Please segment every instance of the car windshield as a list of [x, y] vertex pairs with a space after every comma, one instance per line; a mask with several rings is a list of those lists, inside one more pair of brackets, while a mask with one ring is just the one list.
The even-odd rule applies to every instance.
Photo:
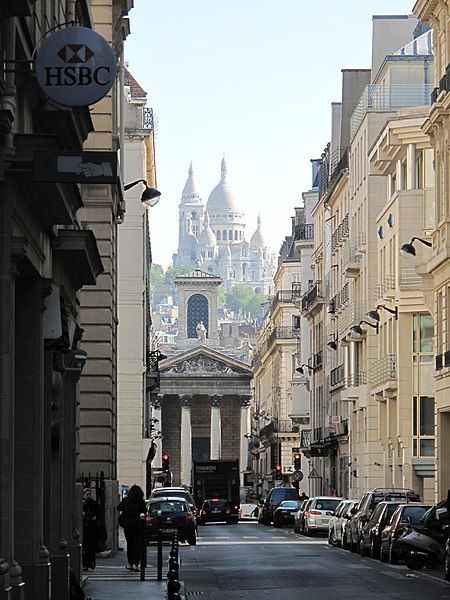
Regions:
[[280, 488], [273, 491], [270, 499], [271, 503], [278, 503], [284, 500], [298, 500], [298, 495], [296, 489], [284, 488]]
[[419, 501], [419, 497], [411, 492], [388, 492], [383, 494], [375, 494], [372, 499], [370, 508], [371, 506], [372, 510], [376, 505], [383, 501], [396, 501], [400, 502], [409, 501]]
[[281, 508], [290, 509], [298, 509], [300, 503], [296, 501], [283, 501], [280, 505]]
[[402, 509], [401, 521], [404, 522], [409, 521], [414, 524], [418, 524], [421, 518], [424, 514], [429, 508], [428, 506], [409, 506]]
[[229, 507], [228, 502], [224, 500], [211, 500], [204, 504], [208, 507], [214, 509], [225, 509]]
[[149, 511], [153, 514], [157, 514], [160, 510], [163, 514], [165, 513], [182, 512], [186, 512], [187, 510], [186, 504], [182, 501], [172, 500], [166, 500], [168, 501], [155, 502], [150, 504]]
[[339, 499], [335, 500], [331, 499], [319, 499], [321, 500], [317, 500], [314, 506], [315, 509], [329, 511], [334, 511], [336, 507], [339, 503], [340, 501]]

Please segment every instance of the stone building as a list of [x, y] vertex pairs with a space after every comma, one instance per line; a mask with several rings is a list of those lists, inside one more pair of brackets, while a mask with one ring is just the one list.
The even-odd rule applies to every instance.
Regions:
[[[120, 185], [86, 186], [81, 189], [77, 183], [39, 181], [40, 172], [32, 170], [35, 158], [45, 153], [80, 152], [84, 145], [91, 149], [108, 149], [102, 129], [112, 110], [112, 97], [103, 99], [92, 112], [87, 106], [75, 110], [58, 108], [45, 97], [30, 68], [33, 50], [53, 26], [70, 22], [100, 31], [119, 49], [127, 26], [125, 16], [132, 2], [76, 1], [31, 2], [17, 0], [0, 3], [0, 53], [10, 68], [0, 74], [0, 279], [0, 457], [0, 599], [69, 600], [69, 567], [77, 578], [81, 578], [81, 483], [76, 485], [78, 446], [79, 402], [83, 403], [85, 428], [91, 422], [105, 424], [101, 417], [96, 421], [95, 409], [107, 409], [104, 396], [100, 401], [93, 391], [88, 400], [80, 392], [78, 380], [88, 358], [85, 351], [96, 326], [106, 334], [102, 341], [112, 342], [106, 331], [113, 320], [111, 310], [102, 311], [101, 297], [114, 294], [111, 239], [120, 198]], [[92, 466], [100, 466], [101, 450], [93, 458]], [[94, 294], [95, 284], [101, 277], [101, 291]], [[95, 381], [100, 389], [103, 383], [99, 376]], [[90, 386], [80, 384], [85, 395]], [[109, 21], [109, 35], [102, 23]], [[82, 291], [87, 285], [90, 295]]]
[[260, 216], [258, 218], [257, 227], [249, 242], [245, 239], [245, 225], [244, 215], [239, 206], [234, 193], [228, 182], [227, 167], [224, 158], [221, 164], [221, 180], [212, 191], [205, 206], [196, 184], [192, 164], [189, 169], [188, 178], [184, 187], [179, 208], [179, 235], [178, 252], [173, 258], [174, 265], [199, 264], [204, 271], [221, 277], [227, 289], [235, 285], [246, 285], [251, 287], [258, 293], [269, 294], [275, 269], [275, 257], [263, 235]]
[[[450, 450], [450, 259], [448, 251], [449, 209], [448, 177], [450, 158], [448, 148], [448, 140], [450, 136], [450, 117], [448, 113], [450, 98], [448, 79], [450, 59], [450, 44], [449, 29], [450, 19], [448, 3], [443, 0], [418, 0], [413, 9], [418, 18], [428, 23], [434, 30], [433, 50], [435, 59], [434, 80], [434, 89], [431, 96], [431, 107], [429, 115], [422, 127], [425, 134], [429, 135], [434, 155], [434, 183], [435, 195], [434, 220], [431, 230], [432, 249], [423, 248], [423, 261], [418, 271], [423, 276], [429, 299], [427, 303], [435, 324], [435, 371], [436, 427], [436, 496], [440, 499], [445, 498], [450, 487], [450, 463], [448, 459]], [[421, 243], [416, 241], [415, 246], [419, 254]], [[420, 237], [420, 232], [414, 236]]]

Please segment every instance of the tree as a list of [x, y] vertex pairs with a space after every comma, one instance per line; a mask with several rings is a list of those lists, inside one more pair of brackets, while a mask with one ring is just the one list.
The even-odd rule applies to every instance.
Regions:
[[226, 290], [224, 286], [224, 285], [221, 284], [218, 289], [218, 303], [220, 307], [225, 307], [226, 305]]
[[267, 298], [264, 294], [253, 294], [249, 301], [246, 305], [245, 311], [248, 312], [253, 319], [257, 318], [262, 312], [261, 304], [265, 302]]
[[258, 317], [261, 313], [261, 304], [266, 300], [266, 296], [263, 294], [257, 294], [248, 286], [233, 286], [230, 291], [226, 295], [226, 308], [231, 311], [233, 311], [236, 315], [240, 314], [249, 313], [252, 319]]
[[173, 284], [174, 278], [188, 273], [196, 269], [197, 265], [193, 265], [185, 265], [171, 266], [166, 270], [164, 278], [164, 282], [168, 284]]
[[150, 290], [152, 293], [157, 285], [164, 283], [164, 271], [162, 266], [158, 264], [152, 264], [150, 268], [149, 280], [150, 286]]

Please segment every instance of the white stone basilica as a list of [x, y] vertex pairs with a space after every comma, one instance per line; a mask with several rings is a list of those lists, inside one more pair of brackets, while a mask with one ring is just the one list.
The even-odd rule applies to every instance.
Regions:
[[258, 216], [257, 228], [251, 238], [250, 243], [245, 239], [245, 227], [244, 214], [240, 211], [231, 188], [227, 181], [227, 167], [224, 158], [221, 164], [221, 180], [210, 194], [206, 207], [197, 189], [191, 164], [179, 207], [179, 236], [178, 253], [173, 256], [173, 265], [196, 264], [203, 270], [221, 277], [227, 290], [236, 285], [247, 285], [257, 293], [270, 294], [276, 267], [276, 258], [266, 242], [261, 229], [261, 220]]

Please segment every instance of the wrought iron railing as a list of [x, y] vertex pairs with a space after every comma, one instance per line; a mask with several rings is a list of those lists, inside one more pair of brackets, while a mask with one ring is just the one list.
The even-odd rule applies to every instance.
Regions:
[[376, 290], [376, 300], [380, 300], [391, 290], [395, 290], [395, 277], [392, 275], [386, 275], [383, 281], [378, 284]]
[[368, 310], [366, 302], [359, 300], [355, 300], [357, 301], [349, 302], [343, 309], [340, 316], [339, 323], [339, 331], [343, 332], [347, 329], [353, 325], [357, 325], [362, 320], [366, 317]]
[[345, 388], [356, 387], [366, 384], [367, 380], [366, 373], [364, 372], [358, 372], [356, 373], [350, 374], [350, 375], [344, 378], [344, 386]]
[[295, 238], [294, 236], [295, 241], [312, 241], [314, 238], [314, 224], [300, 224], [295, 226]]
[[279, 326], [281, 327], [276, 327], [272, 330], [268, 336], [267, 341], [268, 348], [270, 348], [275, 341], [279, 339], [288, 340], [292, 339], [296, 339], [298, 335], [299, 330], [288, 326]]
[[143, 112], [143, 128], [146, 129], [154, 129], [154, 119], [153, 108], [148, 107], [144, 107]]
[[295, 282], [293, 283], [292, 284], [292, 292], [291, 290], [292, 296], [292, 301], [297, 300], [301, 298], [302, 296], [302, 284], [299, 282]]
[[397, 379], [397, 362], [396, 355], [392, 354], [387, 355], [373, 361], [371, 366], [370, 377], [372, 386], [377, 386], [387, 382], [388, 381]]
[[414, 268], [405, 268], [401, 270], [400, 279], [399, 283], [402, 289], [421, 289], [423, 285], [423, 280], [421, 276], [417, 274]]
[[277, 292], [273, 298], [271, 306], [271, 310], [273, 311], [280, 303], [291, 303], [292, 301], [292, 291], [290, 290], [282, 290]]
[[300, 442], [300, 446], [302, 449], [306, 449], [310, 447], [311, 443], [311, 434], [312, 430], [310, 429], [304, 429], [301, 431]]
[[323, 299], [322, 286], [322, 281], [316, 281], [312, 286], [309, 291], [305, 293], [302, 297], [302, 310], [307, 310], [318, 298]]
[[344, 385], [344, 365], [342, 364], [338, 366], [331, 370], [330, 377], [330, 385], [331, 389], [335, 389]]

